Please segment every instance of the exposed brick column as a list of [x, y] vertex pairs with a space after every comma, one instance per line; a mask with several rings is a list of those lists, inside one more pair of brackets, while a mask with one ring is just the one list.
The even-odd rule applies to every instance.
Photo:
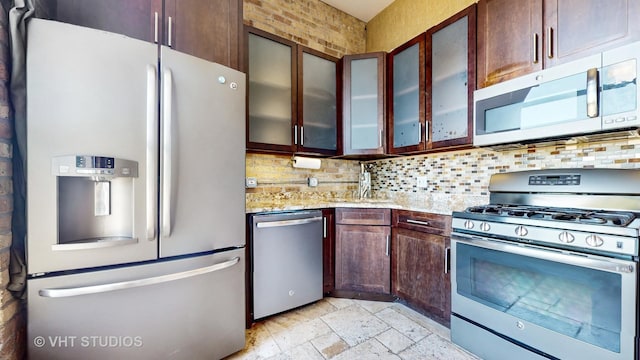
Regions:
[[6, 288], [9, 281], [9, 265], [11, 241], [12, 237], [11, 224], [13, 205], [13, 195], [12, 178], [13, 120], [10, 105], [9, 88], [10, 72], [10, 65], [8, 11], [1, 11], [0, 18], [0, 359], [23, 359], [26, 353], [25, 349], [26, 327], [25, 323], [26, 313], [24, 305], [21, 301], [16, 299]]

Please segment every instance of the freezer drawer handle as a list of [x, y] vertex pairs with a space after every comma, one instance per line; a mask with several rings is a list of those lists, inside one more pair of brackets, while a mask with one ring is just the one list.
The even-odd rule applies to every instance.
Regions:
[[176, 273], [141, 279], [114, 283], [71, 288], [66, 288], [42, 289], [38, 292], [41, 297], [56, 298], [69, 297], [94, 294], [139, 287], [159, 284], [201, 275], [225, 269], [235, 265], [239, 263], [240, 257], [236, 257], [231, 260], [205, 267]]
[[307, 224], [318, 221], [322, 221], [323, 217], [314, 217], [310, 218], [291, 220], [273, 221], [269, 222], [257, 222], [255, 226], [258, 228], [281, 227]]

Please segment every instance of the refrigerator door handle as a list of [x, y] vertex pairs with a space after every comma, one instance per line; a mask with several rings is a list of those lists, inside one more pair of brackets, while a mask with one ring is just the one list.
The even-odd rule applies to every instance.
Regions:
[[234, 266], [240, 262], [240, 257], [236, 257], [230, 260], [209, 266], [181, 272], [158, 276], [154, 277], [128, 281], [104, 284], [70, 288], [59, 288], [43, 289], [39, 290], [40, 297], [55, 298], [59, 298], [70, 297], [109, 292], [119, 290], [128, 289], [159, 284], [193, 277], [225, 269]]
[[171, 134], [172, 124], [172, 90], [173, 84], [172, 73], [170, 69], [164, 69], [163, 110], [163, 155], [162, 164], [163, 168], [162, 181], [162, 236], [167, 238], [171, 233], [171, 200], [172, 178], [172, 138]]
[[156, 111], [157, 97], [157, 78], [155, 65], [147, 65], [147, 109], [146, 162], [146, 178], [147, 182], [146, 187], [146, 239], [152, 242], [155, 238], [156, 220], [156, 201], [157, 191], [156, 187], [157, 181], [156, 177], [157, 151], [157, 140], [156, 131], [157, 125], [156, 121], [157, 117]]

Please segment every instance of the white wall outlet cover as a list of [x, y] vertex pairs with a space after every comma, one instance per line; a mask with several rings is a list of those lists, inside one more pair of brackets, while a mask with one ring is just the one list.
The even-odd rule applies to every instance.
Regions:
[[256, 188], [257, 186], [257, 179], [253, 177], [247, 177], [245, 180], [245, 187], [248, 188]]

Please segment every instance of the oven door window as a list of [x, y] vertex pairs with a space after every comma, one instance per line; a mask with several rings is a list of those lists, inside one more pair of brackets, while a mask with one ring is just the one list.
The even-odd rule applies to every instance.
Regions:
[[619, 274], [514, 254], [458, 243], [456, 249], [456, 278], [458, 294], [492, 308], [554, 331], [614, 352], [620, 352], [622, 278]]

